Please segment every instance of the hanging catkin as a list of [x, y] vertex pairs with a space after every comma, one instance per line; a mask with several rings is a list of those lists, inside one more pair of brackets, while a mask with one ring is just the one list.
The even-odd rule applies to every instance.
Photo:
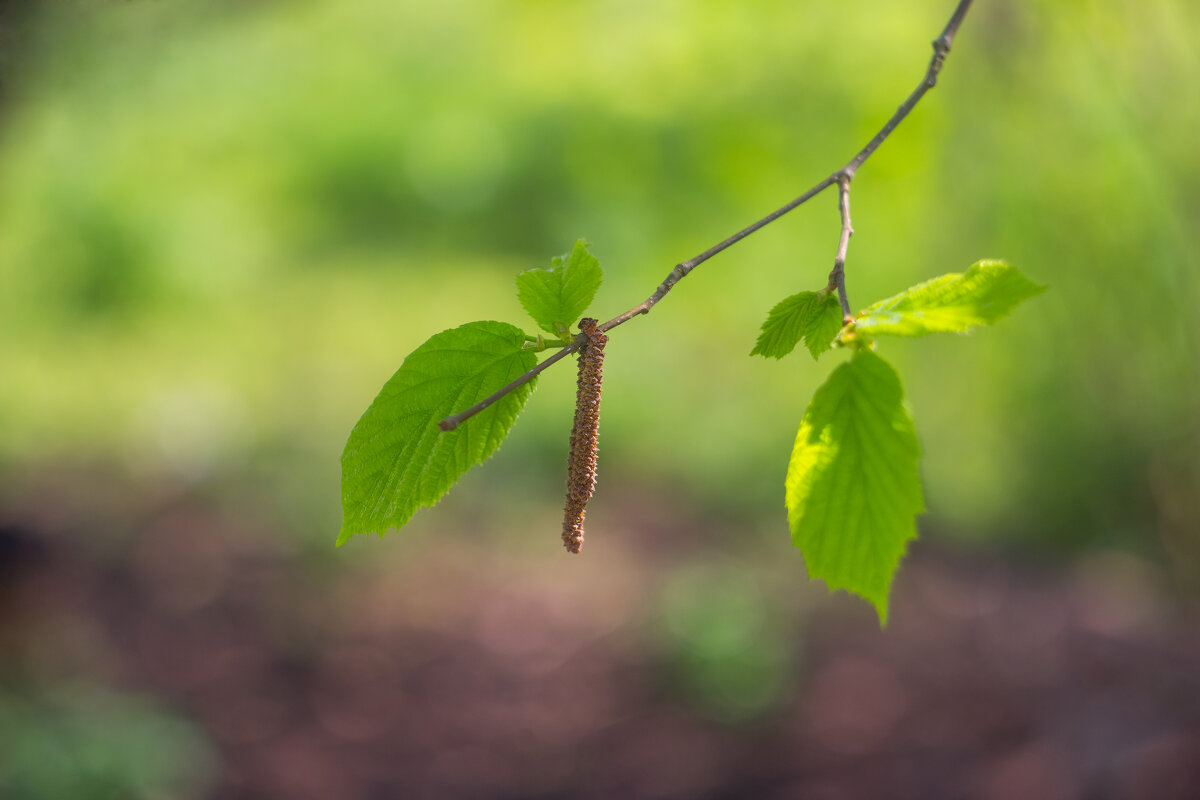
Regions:
[[578, 360], [577, 400], [570, 441], [565, 511], [562, 537], [566, 549], [577, 554], [582, 546], [584, 534], [583, 525], [586, 504], [594, 492], [596, 476], [597, 442], [604, 348], [608, 338], [597, 327], [597, 319], [584, 318], [579, 321], [580, 331], [587, 337], [587, 341], [580, 350]]

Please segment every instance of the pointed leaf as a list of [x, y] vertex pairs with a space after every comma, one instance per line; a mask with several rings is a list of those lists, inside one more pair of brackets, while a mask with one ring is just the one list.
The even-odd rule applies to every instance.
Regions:
[[410, 354], [377, 396], [351, 432], [342, 457], [342, 489], [343, 521], [338, 544], [359, 533], [385, 531], [403, 526], [421, 506], [433, 506], [470, 467], [487, 459], [499, 446], [532, 391], [533, 382], [524, 385], [449, 432], [441, 432], [438, 422], [495, 392], [537, 364], [533, 351], [521, 350], [526, 336], [518, 327], [499, 322], [481, 320], [436, 334]]
[[833, 294], [823, 290], [819, 292], [802, 292], [787, 298], [770, 310], [755, 347], [750, 354], [778, 358], [788, 355], [802, 339], [814, 358], [829, 349], [834, 338], [842, 325], [842, 316], [838, 301]]
[[823, 353], [831, 349], [834, 339], [843, 326], [843, 312], [835, 294], [830, 293], [822, 300], [816, 313], [810, 320], [805, 332], [805, 344], [815, 360]]
[[890, 584], [909, 540], [915, 538], [915, 515], [925, 510], [918, 472], [919, 447], [911, 420], [904, 406], [899, 377], [887, 362], [868, 350], [861, 350], [835, 370], [815, 394], [800, 424], [786, 478], [786, 504], [794, 544], [802, 550], [810, 576], [823, 579], [831, 589], [844, 588], [865, 598], [875, 606], [882, 625], [886, 625]]
[[588, 243], [581, 238], [576, 243], [571, 253], [552, 258], [552, 269], [532, 269], [519, 273], [516, 278], [519, 301], [543, 331], [559, 335], [563, 332], [557, 327], [571, 328], [591, 303], [602, 281], [602, 271], [598, 261], [588, 250]]
[[906, 336], [920, 336], [938, 332], [963, 332], [975, 326], [995, 323], [1023, 301], [1044, 291], [1046, 287], [1034, 284], [1016, 269], [1001, 261], [983, 260], [971, 266], [966, 273], [951, 273], [917, 285], [899, 294], [869, 306], [858, 316], [855, 327], [861, 333]]

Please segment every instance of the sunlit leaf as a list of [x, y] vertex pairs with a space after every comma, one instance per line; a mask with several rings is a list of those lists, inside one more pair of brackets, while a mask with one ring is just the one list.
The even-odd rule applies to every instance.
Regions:
[[975, 326], [993, 324], [1022, 302], [1044, 291], [1046, 287], [1033, 283], [1016, 269], [1002, 261], [982, 260], [971, 266], [966, 273], [951, 273], [914, 286], [903, 292], [869, 306], [858, 315], [855, 326], [857, 331], [873, 335], [921, 336], [938, 332], [963, 332]]
[[882, 624], [886, 624], [891, 581], [909, 540], [915, 537], [915, 516], [925, 510], [918, 472], [919, 447], [911, 419], [904, 407], [900, 379], [888, 363], [865, 348], [835, 370], [815, 394], [800, 424], [785, 482], [788, 517], [794, 544], [801, 549], [811, 577], [823, 579], [831, 589], [845, 588], [874, 604]]

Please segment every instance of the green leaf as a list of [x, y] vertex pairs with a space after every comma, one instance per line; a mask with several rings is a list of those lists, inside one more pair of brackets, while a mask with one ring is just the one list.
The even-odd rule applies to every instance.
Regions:
[[563, 328], [570, 328], [590, 305], [602, 281], [602, 271], [598, 261], [589, 251], [587, 241], [579, 239], [569, 254], [552, 258], [552, 269], [531, 269], [518, 274], [516, 280], [520, 303], [543, 330], [559, 336]]
[[843, 326], [843, 316], [840, 304], [835, 294], [829, 293], [821, 303], [816, 313], [809, 323], [805, 332], [805, 344], [815, 360], [823, 353], [831, 349], [834, 339]]
[[440, 419], [466, 409], [504, 386], [537, 364], [535, 354], [522, 348], [526, 335], [517, 327], [501, 322], [481, 320], [436, 334], [410, 354], [386, 384], [350, 433], [342, 458], [342, 489], [343, 521], [338, 540], [339, 546], [356, 533], [384, 532], [404, 525], [421, 506], [433, 506], [470, 467], [487, 459], [501, 443], [532, 391], [534, 382], [527, 383], [448, 433], [437, 427]]
[[831, 293], [824, 290], [818, 292], [802, 292], [787, 298], [770, 310], [755, 347], [750, 354], [778, 358], [788, 355], [802, 339], [815, 359], [831, 347], [832, 341], [842, 326], [842, 316], [838, 299]]
[[978, 325], [993, 324], [1022, 302], [1044, 291], [1046, 287], [1034, 284], [1016, 269], [1001, 261], [983, 260], [971, 266], [966, 273], [951, 273], [914, 286], [899, 294], [869, 306], [857, 318], [855, 328], [865, 333], [905, 336], [921, 336], [938, 332], [963, 332]]
[[824, 579], [831, 589], [845, 588], [874, 604], [882, 625], [886, 625], [890, 585], [908, 541], [916, 537], [914, 516], [925, 509], [918, 472], [919, 447], [912, 422], [904, 406], [899, 377], [887, 362], [869, 350], [861, 349], [835, 370], [815, 394], [800, 424], [786, 478], [786, 504], [794, 544], [801, 549], [811, 577]]

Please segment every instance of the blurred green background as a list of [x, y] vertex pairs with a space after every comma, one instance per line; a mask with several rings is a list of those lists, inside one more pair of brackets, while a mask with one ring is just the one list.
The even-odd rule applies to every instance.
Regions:
[[[546, 576], [563, 572], [556, 532], [575, 375], [569, 366], [548, 371], [501, 453], [398, 535], [332, 548], [339, 522], [339, 454], [351, 426], [406, 354], [435, 332], [475, 319], [499, 319], [532, 328], [516, 300], [512, 277], [589, 238], [607, 273], [592, 312], [607, 319], [645, 298], [672, 267], [798, 194], [850, 158], [916, 85], [952, 3], [533, 0], [365, 3], [92, 2], [13, 5], [0, 15], [0, 496], [5, 516], [105, 565], [138, 562], [144, 527], [180, 502], [209, 508], [274, 554], [284, 573], [317, 592], [406, 565], [402, 575], [464, 547], [479, 571]], [[1098, 551], [1169, 586], [1173, 604], [1195, 592], [1200, 558], [1200, 139], [1200, 6], [1191, 1], [980, 3], [969, 14], [937, 87], [857, 175], [847, 282], [854, 307], [983, 258], [1005, 258], [1051, 289], [997, 327], [964, 337], [883, 343], [904, 378], [924, 450], [926, 541], [1023, 561], [1067, 565]], [[839, 358], [749, 359], [761, 320], [779, 298], [824, 284], [839, 236], [835, 196], [829, 193], [700, 267], [651, 313], [614, 332], [607, 361], [599, 490], [589, 517], [588, 581], [600, 601], [635, 574], [643, 604], [614, 629], [639, 631], [683, 695], [721, 720], [748, 719], [795, 693], [806, 614], [826, 601], [788, 545], [781, 480], [805, 402]], [[103, 685], [133, 681], [99, 669], [70, 672], [112, 702]], [[0, 721], [41, 717], [14, 699]], [[606, 527], [628, 533], [603, 556]], [[163, 747], [185, 748], [186, 730]]]

